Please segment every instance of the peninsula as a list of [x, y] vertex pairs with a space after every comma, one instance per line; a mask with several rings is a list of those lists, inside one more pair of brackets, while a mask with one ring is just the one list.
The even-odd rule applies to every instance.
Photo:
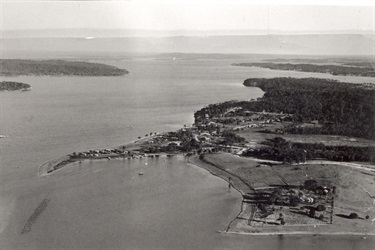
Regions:
[[12, 59], [0, 59], [1, 70], [0, 73], [1, 76], [20, 76], [25, 75], [32, 76], [30, 75], [41, 76], [45, 75], [54, 76], [121, 76], [129, 73], [127, 70], [104, 64], [79, 61], [53, 60], [34, 60]]
[[17, 82], [7, 81], [1, 81], [0, 84], [0, 91], [26, 91], [31, 90], [31, 86], [29, 84]]
[[276, 78], [270, 79], [253, 78], [245, 80], [244, 85], [261, 88], [266, 94], [257, 100], [241, 101], [233, 101], [209, 105], [196, 112], [194, 125], [163, 134], [151, 133], [133, 143], [109, 149], [99, 149], [80, 152], [74, 152], [59, 159], [44, 163], [39, 169], [39, 176], [46, 176], [71, 163], [88, 159], [117, 158], [172, 157], [177, 154], [184, 154], [189, 162], [205, 169], [229, 182], [229, 188], [234, 187], [243, 195], [241, 211], [224, 232], [231, 233], [264, 235], [305, 234], [375, 235], [373, 224], [375, 217], [374, 203], [375, 195], [373, 187], [375, 175], [374, 142], [375, 86], [368, 84], [353, 84], [324, 79], [308, 78], [303, 79], [287, 78]]
[[348, 76], [346, 75], [369, 77], [375, 77], [375, 71], [373, 67], [370, 63], [356, 63], [334, 64], [336, 65], [331, 64], [327, 64], [321, 65], [322, 64], [302, 63], [240, 63], [236, 64], [232, 64], [235, 66], [256, 67], [266, 68], [274, 70], [302, 71], [305, 72], [328, 73], [334, 75], [341, 75]]

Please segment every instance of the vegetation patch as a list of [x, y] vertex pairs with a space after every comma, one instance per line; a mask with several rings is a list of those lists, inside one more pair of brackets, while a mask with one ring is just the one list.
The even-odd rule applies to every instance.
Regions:
[[29, 84], [17, 82], [7, 81], [4, 81], [0, 82], [0, 91], [15, 91], [19, 90], [23, 91], [30, 90], [31, 88], [31, 86]]
[[327, 146], [322, 143], [295, 143], [288, 141], [281, 137], [276, 137], [263, 142], [262, 142], [265, 146], [255, 149], [249, 149], [242, 153], [243, 156], [251, 156], [260, 158], [293, 163], [298, 163], [320, 158], [336, 161], [347, 161], [374, 162], [375, 147], [371, 146], [364, 147], [346, 146]]
[[334, 75], [348, 75], [370, 77], [375, 77], [375, 72], [372, 65], [361, 63], [347, 63], [344, 65], [332, 65], [324, 64], [326, 65], [308, 64], [304, 63], [304, 64], [299, 63], [299, 64], [295, 63], [291, 64], [292, 63], [240, 63], [236, 64], [232, 64], [235, 66], [256, 67], [266, 68], [274, 70], [302, 71], [305, 72], [328, 73]]
[[11, 59], [0, 59], [1, 68], [0, 75], [5, 76], [37, 75], [38, 76], [46, 75], [55, 76], [119, 76], [123, 75], [128, 74], [127, 70], [108, 65], [96, 63], [91, 63], [79, 61], [51, 60], [33, 60]]
[[[251, 78], [244, 81], [244, 86], [258, 87], [266, 92], [263, 97], [257, 100], [243, 101], [233, 101], [210, 105], [195, 113], [195, 117], [196, 123], [202, 122], [213, 117], [217, 119], [234, 119], [249, 116], [254, 112], [262, 112], [274, 118], [275, 121], [288, 121], [292, 122], [279, 131], [280, 133], [311, 134], [322, 134], [351, 136], [371, 139], [375, 139], [375, 94], [375, 87], [371, 84], [357, 84], [338, 82], [333, 80], [313, 78], [304, 78], [300, 79], [292, 78], [274, 78], [270, 79], [258, 78]], [[274, 116], [279, 113], [279, 117]], [[307, 122], [311, 126], [306, 126]]]

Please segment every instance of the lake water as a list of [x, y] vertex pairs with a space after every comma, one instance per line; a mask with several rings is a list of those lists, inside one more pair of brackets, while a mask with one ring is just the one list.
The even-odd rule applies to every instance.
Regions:
[[[184, 158], [149, 160], [127, 161], [92, 161], [68, 167], [50, 176], [41, 178], [36, 175], [38, 166], [47, 161], [75, 151], [108, 147], [126, 143], [151, 132], [161, 132], [174, 130], [193, 123], [193, 112], [208, 104], [236, 99], [243, 100], [260, 97], [263, 93], [258, 88], [247, 88], [242, 85], [243, 80], [250, 77], [262, 77], [287, 76], [306, 77], [305, 73], [272, 71], [265, 69], [237, 67], [229, 65], [244, 59], [227, 58], [222, 60], [215, 58], [178, 58], [142, 56], [111, 59], [105, 58], [92, 60], [122, 67], [130, 71], [129, 75], [121, 77], [7, 77], [0, 80], [14, 80], [31, 84], [34, 90], [27, 92], [0, 92], [1, 120], [0, 134], [7, 136], [0, 139], [1, 175], [1, 184], [0, 228], [2, 249], [26, 248], [30, 249], [73, 248], [116, 248], [120, 249], [185, 248], [212, 249], [216, 248], [255, 249], [311, 249], [319, 247], [326, 249], [370, 249], [374, 241], [357, 238], [331, 237], [255, 237], [218, 234], [217, 230], [223, 230], [239, 211], [240, 194], [227, 191], [227, 183], [203, 170], [187, 164]], [[345, 81], [374, 82], [373, 78], [344, 77]], [[21, 233], [25, 227], [31, 230], [27, 233]], [[325, 74], [313, 74], [319, 77], [330, 76]], [[139, 176], [138, 171], [144, 171], [145, 175]], [[43, 204], [48, 204], [43, 209], [39, 210]]]

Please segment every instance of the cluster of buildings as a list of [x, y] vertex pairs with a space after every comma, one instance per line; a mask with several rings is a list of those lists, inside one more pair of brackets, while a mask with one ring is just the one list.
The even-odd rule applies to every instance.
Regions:
[[117, 149], [105, 149], [101, 150], [91, 150], [77, 153], [75, 152], [69, 155], [71, 159], [72, 158], [90, 158], [97, 157], [95, 158], [102, 157], [106, 157], [122, 155], [125, 156], [129, 154], [129, 151], [125, 150]]

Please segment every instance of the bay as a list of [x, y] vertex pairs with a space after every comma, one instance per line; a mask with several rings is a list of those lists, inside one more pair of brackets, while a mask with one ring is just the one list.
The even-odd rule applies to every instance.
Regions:
[[[120, 58], [84, 58], [90, 61], [101, 62], [122, 67], [130, 71], [129, 75], [118, 77], [3, 77], [2, 80], [13, 80], [32, 84], [33, 90], [28, 92], [0, 92], [1, 114], [1, 134], [7, 137], [0, 139], [1, 175], [1, 244], [8, 249], [18, 248], [37, 249], [112, 248], [124, 249], [177, 248], [216, 249], [220, 248], [247, 249], [312, 249], [318, 246], [327, 249], [368, 249], [375, 242], [370, 239], [363, 240], [358, 237], [285, 237], [281, 239], [274, 237], [255, 237], [218, 234], [217, 230], [223, 230], [238, 212], [240, 197], [235, 191], [228, 192], [226, 183], [202, 170], [187, 164], [184, 158], [148, 162], [147, 169], [144, 161], [125, 162], [121, 161], [94, 161], [68, 167], [60, 172], [45, 178], [36, 177], [37, 168], [44, 162], [72, 152], [96, 148], [104, 148], [126, 143], [151, 132], [162, 132], [174, 130], [193, 123], [193, 112], [208, 104], [231, 100], [247, 100], [262, 96], [263, 92], [256, 88], [247, 88], [242, 85], [243, 80], [250, 77], [298, 76], [306, 77], [311, 75], [298, 72], [282, 72], [256, 68], [235, 67], [230, 64], [242, 60], [235, 57], [223, 59], [205, 57], [200, 59], [146, 56]], [[34, 222], [29, 233], [21, 234], [28, 220], [43, 201], [49, 202], [47, 206]], [[374, 79], [361, 79], [353, 77], [355, 81], [361, 82]], [[137, 174], [141, 170], [146, 172], [142, 177]], [[314, 74], [322, 77], [328, 74]]]

